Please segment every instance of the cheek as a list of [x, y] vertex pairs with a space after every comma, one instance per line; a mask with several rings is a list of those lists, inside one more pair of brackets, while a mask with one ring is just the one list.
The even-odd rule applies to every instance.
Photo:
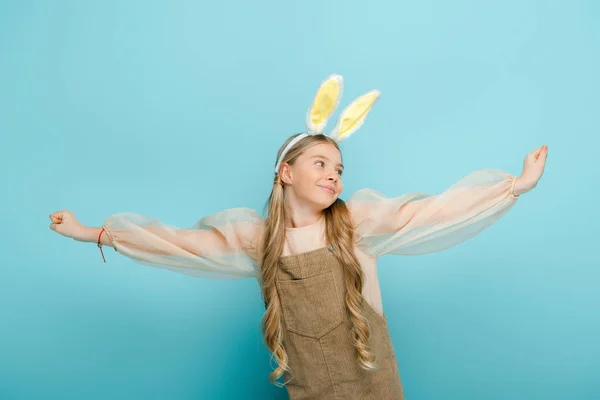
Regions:
[[318, 170], [311, 170], [306, 173], [303, 177], [303, 181], [308, 184], [309, 183], [313, 184], [313, 185], [317, 183], [322, 179], [323, 179], [323, 174]]
[[296, 180], [296, 184], [299, 189], [304, 192], [314, 187], [315, 185], [316, 180], [313, 174], [304, 174], [303, 176]]

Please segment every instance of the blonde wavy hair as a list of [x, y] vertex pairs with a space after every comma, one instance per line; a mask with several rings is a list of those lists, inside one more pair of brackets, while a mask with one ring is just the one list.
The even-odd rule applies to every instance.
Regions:
[[[288, 357], [283, 344], [282, 307], [275, 284], [278, 261], [283, 251], [285, 236], [284, 186], [278, 174], [276, 174], [270, 196], [266, 205], [267, 213], [264, 222], [264, 236], [262, 236], [260, 269], [263, 298], [266, 310], [262, 320], [262, 331], [267, 345], [279, 366], [269, 375], [269, 379], [274, 385], [282, 387], [275, 381], [287, 371], [291, 372], [288, 363]], [[324, 210], [327, 243], [332, 245], [338, 250], [333, 253], [343, 266], [347, 291], [345, 299], [345, 303], [352, 325], [353, 343], [356, 349], [359, 365], [366, 370], [376, 369], [375, 357], [368, 349], [370, 330], [362, 308], [363, 301], [362, 290], [364, 279], [363, 272], [354, 252], [354, 230], [346, 203], [338, 198], [331, 206]], [[329, 143], [341, 150], [334, 140], [323, 134], [309, 135], [291, 147], [282, 161], [291, 165], [309, 148], [318, 144]], [[277, 155], [277, 160], [286, 146], [297, 134], [290, 137], [280, 148]]]

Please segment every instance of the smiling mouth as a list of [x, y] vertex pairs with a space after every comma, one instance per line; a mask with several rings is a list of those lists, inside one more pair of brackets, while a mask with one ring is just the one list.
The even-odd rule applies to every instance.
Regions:
[[334, 194], [335, 193], [334, 190], [326, 187], [320, 186], [322, 189], [331, 194]]

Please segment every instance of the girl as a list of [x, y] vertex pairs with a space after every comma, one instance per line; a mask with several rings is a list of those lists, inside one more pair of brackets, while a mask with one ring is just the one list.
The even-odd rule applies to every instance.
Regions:
[[168, 226], [155, 219], [132, 213], [121, 213], [108, 217], [101, 228], [83, 227], [71, 211], [59, 211], [50, 215], [52, 230], [79, 241], [97, 243], [98, 247], [108, 246], [139, 263], [211, 279], [229, 279], [256, 277], [259, 281], [266, 310], [262, 322], [264, 340], [279, 365], [268, 378], [273, 382], [283, 375], [290, 399], [404, 399], [403, 390], [383, 308], [376, 268], [377, 258], [385, 254], [412, 255], [441, 251], [473, 237], [509, 211], [520, 195], [535, 188], [543, 173], [548, 147], [543, 146], [528, 154], [520, 177], [492, 169], [473, 172], [439, 195], [412, 193], [389, 199], [372, 190], [362, 189], [353, 194], [347, 203], [341, 199], [343, 166], [339, 143], [357, 130], [380, 95], [378, 91], [372, 91], [358, 98], [343, 111], [333, 131], [328, 136], [322, 133], [328, 119], [339, 104], [343, 81], [339, 75], [331, 75], [321, 84], [307, 115], [308, 132], [290, 137], [278, 151], [272, 191], [268, 200], [266, 218], [261, 218], [256, 211], [245, 208], [229, 209], [202, 219], [189, 229]]

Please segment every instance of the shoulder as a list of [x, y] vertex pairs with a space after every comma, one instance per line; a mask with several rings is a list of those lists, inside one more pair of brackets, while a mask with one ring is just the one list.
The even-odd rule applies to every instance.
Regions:
[[251, 208], [239, 207], [224, 210], [204, 217], [197, 221], [194, 228], [201, 229], [217, 230], [221, 234], [230, 242], [238, 242], [242, 247], [247, 248], [256, 245], [258, 239], [262, 236], [263, 229], [263, 218], [256, 210]]

